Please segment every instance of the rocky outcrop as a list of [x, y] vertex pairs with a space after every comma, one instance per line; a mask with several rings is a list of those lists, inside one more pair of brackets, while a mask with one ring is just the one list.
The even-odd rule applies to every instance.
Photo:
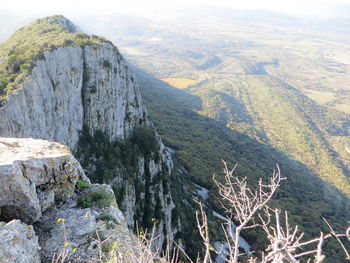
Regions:
[[103, 134], [99, 133], [94, 136], [88, 135], [81, 140], [85, 143], [79, 144], [78, 151], [83, 166], [86, 167], [86, 172], [89, 177], [101, 182], [108, 182], [113, 188], [116, 195], [117, 201], [124, 214], [127, 223], [130, 228], [142, 227], [150, 230], [156, 222], [156, 233], [158, 238], [153, 244], [160, 249], [165, 241], [172, 243], [174, 235], [174, 230], [172, 224], [172, 213], [174, 206], [170, 192], [169, 177], [173, 167], [172, 159], [158, 136], [151, 127], [136, 130], [131, 139], [124, 141], [111, 143]]
[[108, 136], [109, 140], [113, 141], [117, 139], [122, 139], [129, 136], [135, 128], [148, 123], [146, 116], [146, 111], [142, 104], [141, 95], [138, 85], [127, 63], [121, 56], [116, 47], [109, 43], [102, 43], [97, 46], [87, 46], [84, 51], [83, 99], [84, 124], [92, 135], [97, 130], [101, 131]]
[[[16, 219], [8, 223], [0, 222], [0, 262], [40, 262], [39, 249], [42, 258], [50, 259], [58, 255], [65, 255], [66, 259], [88, 259], [99, 256], [103, 246], [105, 254], [112, 250], [113, 244], [118, 243], [119, 247], [131, 247], [132, 238], [122, 213], [117, 206], [112, 188], [108, 185], [91, 184], [77, 160], [72, 156], [67, 147], [57, 143], [31, 139], [0, 138], [0, 199], [0, 221], [8, 221]], [[19, 220], [33, 224], [34, 228], [21, 222]]]
[[[88, 260], [92, 258], [99, 258], [101, 251], [106, 257], [110, 252], [115, 254], [113, 244], [117, 243], [119, 249], [124, 248], [131, 250], [132, 237], [129, 232], [123, 215], [116, 204], [112, 189], [109, 185], [102, 185], [95, 184], [89, 185], [87, 189], [77, 189], [78, 193], [78, 207], [75, 203], [67, 204], [61, 207], [55, 207], [47, 211], [35, 224], [35, 229], [39, 236], [42, 253], [47, 258], [52, 258], [55, 253], [63, 250], [67, 253], [69, 258], [73, 259]], [[79, 198], [85, 199], [90, 196], [97, 197], [88, 204], [79, 204]]]
[[[123, 198], [116, 198], [126, 215], [129, 227], [134, 227], [137, 220], [146, 226], [154, 216], [159, 220], [158, 228], [161, 240], [172, 239], [172, 231], [171, 214], [174, 206], [169, 189], [169, 178], [172, 168], [172, 161], [159, 136], [153, 146], [134, 138], [137, 130], [154, 130], [147, 118], [146, 111], [142, 103], [139, 87], [127, 63], [114, 45], [107, 41], [100, 42], [80, 46], [74, 45], [59, 47], [54, 50], [43, 52], [28, 77], [8, 97], [0, 109], [0, 136], [9, 137], [30, 137], [44, 139], [65, 144], [78, 153], [77, 157], [89, 177], [100, 183], [110, 183], [117, 194]], [[36, 220], [60, 194], [45, 190], [43, 194], [38, 194], [37, 200], [33, 199], [32, 209], [36, 212], [26, 221]], [[51, 22], [60, 25], [66, 31], [74, 34], [77, 30], [69, 20], [59, 17]], [[80, 150], [92, 145], [102, 134], [104, 142], [96, 148], [91, 147], [89, 152]], [[103, 161], [109, 153], [105, 150], [107, 144], [111, 145], [110, 150], [115, 153], [111, 162]], [[120, 150], [122, 157], [111, 147], [126, 141], [130, 143]], [[26, 193], [35, 190], [37, 183], [35, 180], [35, 188], [27, 179]], [[93, 140], [82, 142], [82, 134], [88, 134]], [[137, 169], [129, 169], [131, 161]], [[128, 154], [126, 149], [134, 149]], [[99, 151], [104, 151], [102, 156]]]
[[38, 238], [34, 232], [33, 227], [20, 222], [19, 220], [14, 220], [8, 223], [0, 222], [0, 262], [27, 263], [29, 262], [34, 263], [40, 263], [40, 257], [39, 253], [40, 247], [38, 243]]
[[73, 198], [74, 194], [75, 185], [79, 177], [84, 177], [84, 172], [77, 160], [71, 155], [67, 147], [56, 143], [52, 143], [43, 140], [4, 138], [0, 138], [0, 220], [4, 221], [8, 221], [12, 219], [20, 219], [24, 222], [31, 223], [38, 220], [46, 210], [58, 203], [62, 203], [69, 199]]
[[81, 30], [74, 24], [71, 21], [64, 17], [59, 15], [55, 16], [54, 16], [52, 20], [52, 24], [55, 24], [60, 25], [64, 28], [66, 32], [73, 33], [80, 32]]

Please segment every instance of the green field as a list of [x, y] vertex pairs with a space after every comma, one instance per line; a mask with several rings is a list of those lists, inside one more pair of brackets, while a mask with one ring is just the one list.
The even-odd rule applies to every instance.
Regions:
[[160, 79], [163, 81], [174, 87], [178, 88], [179, 89], [184, 89], [191, 85], [193, 85], [197, 83], [197, 81], [192, 79], [184, 78], [163, 78], [165, 79]]

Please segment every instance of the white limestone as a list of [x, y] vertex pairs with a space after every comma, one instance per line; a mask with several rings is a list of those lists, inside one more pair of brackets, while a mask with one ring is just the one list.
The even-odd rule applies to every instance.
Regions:
[[83, 170], [80, 165], [65, 146], [59, 144], [41, 140], [10, 138], [0, 138], [0, 219], [4, 220], [21, 219], [23, 222], [30, 223], [37, 221], [41, 216], [43, 212], [58, 202], [62, 202], [74, 197], [74, 189], [78, 178], [84, 174]]
[[9, 95], [8, 100], [0, 110], [0, 135], [6, 137], [33, 137], [63, 143], [75, 150], [78, 141], [79, 133], [85, 124], [93, 135], [95, 130], [100, 130], [108, 134], [111, 140], [128, 136], [135, 126], [146, 123], [146, 111], [142, 105], [138, 86], [127, 64], [118, 51], [111, 43], [101, 43], [84, 47], [75, 46], [63, 47], [52, 51], [44, 52], [44, 59], [36, 61], [36, 65], [31, 73], [16, 91]]

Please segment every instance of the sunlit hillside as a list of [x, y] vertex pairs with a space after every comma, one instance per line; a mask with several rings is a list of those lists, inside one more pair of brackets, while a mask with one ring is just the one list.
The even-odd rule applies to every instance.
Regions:
[[[350, 49], [350, 39], [339, 30], [329, 30], [320, 24], [310, 25], [299, 19], [271, 14], [268, 19], [259, 20], [265, 13], [236, 13], [211, 15], [199, 14], [168, 22], [152, 24], [136, 37], [130, 34], [115, 32], [113, 39], [124, 47], [126, 57], [138, 68], [138, 76], [146, 103], [153, 121], [168, 145], [176, 150], [176, 159], [188, 170], [191, 180], [208, 188], [212, 187], [212, 175], [222, 173], [221, 159], [227, 160], [231, 164], [238, 163], [237, 174], [254, 179], [270, 174], [275, 163], [279, 163], [286, 178], [275, 205], [291, 210], [293, 221], [301, 225], [308, 234], [315, 233], [324, 226], [317, 221], [323, 216], [328, 216], [339, 226], [344, 224], [349, 215], [348, 201], [338, 202], [339, 191], [350, 197], [350, 158], [349, 154], [350, 142], [349, 134], [350, 120], [349, 110], [350, 90], [350, 64], [346, 55]], [[218, 209], [217, 196], [214, 189], [210, 193], [210, 203]], [[247, 240], [254, 240], [255, 233], [248, 233]], [[309, 217], [308, 222], [300, 220], [301, 215]], [[257, 250], [261, 249], [259, 242], [254, 244]], [[251, 20], [249, 15], [257, 15]], [[136, 50], [143, 55], [128, 50]]]

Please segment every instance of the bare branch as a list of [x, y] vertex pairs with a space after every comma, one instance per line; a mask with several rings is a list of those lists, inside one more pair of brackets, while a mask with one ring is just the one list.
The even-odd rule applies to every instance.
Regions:
[[346, 259], [349, 260], [350, 260], [350, 256], [348, 252], [343, 243], [337, 235], [331, 226], [325, 218], [323, 218], [323, 219], [329, 228], [331, 232], [331, 233], [336, 239], [345, 253], [346, 255]]
[[203, 261], [203, 263], [212, 263], [212, 260], [210, 255], [210, 251], [213, 250], [212, 246], [210, 245], [209, 234], [207, 217], [203, 209], [202, 203], [198, 202], [200, 207], [200, 212], [201, 220], [199, 217], [198, 211], [196, 211], [196, 217], [199, 231], [202, 238], [204, 242], [205, 248], [205, 255]]

